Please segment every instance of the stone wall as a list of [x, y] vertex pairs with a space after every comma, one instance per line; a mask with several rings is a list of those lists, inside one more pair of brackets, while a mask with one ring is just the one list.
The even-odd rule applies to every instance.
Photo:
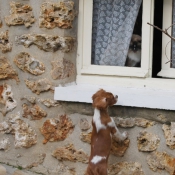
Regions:
[[[27, 174], [32, 175], [40, 174], [47, 175], [83, 175], [87, 166], [90, 149], [91, 125], [93, 110], [91, 105], [74, 103], [64, 103], [53, 100], [54, 87], [63, 84], [70, 82], [75, 81], [76, 71], [77, 26], [78, 10], [78, 0], [70, 1], [62, 1], [54, 0], [50, 1], [40, 0], [21, 0], [15, 1], [5, 0], [0, 0], [0, 107], [0, 174], [3, 175]], [[147, 112], [140, 113], [141, 109], [128, 108], [123, 111], [118, 107], [114, 107], [110, 112], [120, 130], [127, 130], [130, 137], [121, 144], [113, 141], [109, 163], [109, 175], [120, 174], [120, 175], [153, 174], [173, 175], [175, 172], [175, 136], [174, 123], [170, 116], [173, 116], [173, 111], [169, 116], [167, 111], [163, 111], [163, 113], [156, 113], [155, 118]], [[132, 111], [126, 116], [126, 110]]]

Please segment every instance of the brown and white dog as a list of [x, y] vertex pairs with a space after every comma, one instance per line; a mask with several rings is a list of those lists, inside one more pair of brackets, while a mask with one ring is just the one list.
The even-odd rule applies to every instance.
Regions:
[[107, 175], [107, 165], [108, 159], [110, 152], [112, 140], [112, 137], [114, 137], [116, 141], [122, 141], [126, 139], [128, 135], [127, 132], [125, 132], [121, 134], [115, 124], [113, 120], [108, 114], [108, 107], [113, 105], [117, 102], [118, 96], [114, 96], [112, 93], [104, 91], [102, 88], [101, 90], [97, 91], [92, 97], [94, 110], [94, 114], [92, 122], [93, 130], [92, 129], [91, 144], [91, 152], [89, 160], [89, 163], [87, 168], [86, 175]]

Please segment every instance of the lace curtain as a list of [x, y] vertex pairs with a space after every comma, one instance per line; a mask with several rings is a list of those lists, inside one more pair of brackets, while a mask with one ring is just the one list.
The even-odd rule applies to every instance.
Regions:
[[93, 0], [93, 18], [92, 41], [92, 64], [101, 65], [125, 66], [125, 63], [127, 54], [131, 37], [132, 36], [133, 30], [138, 13], [142, 0]]

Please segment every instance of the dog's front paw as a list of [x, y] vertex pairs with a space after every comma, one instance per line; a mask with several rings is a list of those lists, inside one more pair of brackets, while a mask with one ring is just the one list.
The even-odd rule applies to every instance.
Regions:
[[127, 136], [129, 135], [127, 131], [125, 131], [122, 133], [123, 139], [124, 140], [129, 137]]

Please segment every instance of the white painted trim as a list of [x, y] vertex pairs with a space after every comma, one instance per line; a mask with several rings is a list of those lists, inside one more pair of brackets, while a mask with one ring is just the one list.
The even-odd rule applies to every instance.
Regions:
[[78, 45], [80, 46], [78, 47], [82, 47], [83, 51], [83, 56], [82, 54], [83, 62], [82, 67], [90, 66], [91, 64], [91, 50], [92, 34], [92, 20], [93, 16], [92, 18], [93, 12], [93, 0], [83, 0], [84, 2], [84, 8], [83, 6], [84, 11], [83, 18], [84, 16], [83, 21], [83, 32], [84, 30], [83, 37], [83, 44], [82, 46]]
[[[175, 78], [175, 69], [171, 68], [170, 62], [166, 63], [168, 60], [167, 58], [171, 59], [171, 39], [166, 35], [162, 33], [162, 60], [161, 64], [162, 66], [161, 70], [158, 74], [158, 76], [171, 78]], [[164, 0], [163, 11], [163, 29], [168, 28], [172, 23], [172, 0]], [[172, 28], [171, 27], [168, 31], [168, 32], [171, 36], [172, 30]], [[166, 58], [166, 54], [167, 56]]]
[[[153, 33], [154, 29], [152, 29], [154, 28], [150, 29], [150, 38], [149, 42], [150, 40], [149, 47], [150, 45], [149, 50], [149, 58], [148, 56], [149, 60], [149, 70], [147, 78], [148, 77], [152, 77], [152, 70], [153, 60], [152, 62], [153, 58]], [[154, 23], [154, 19], [153, 21], [154, 17], [154, 5], [155, 1], [153, 0], [151, 2], [151, 6], [150, 13], [151, 11], [150, 18], [150, 22], [153, 23]], [[144, 21], [144, 25], [148, 24], [146, 23], [148, 22]], [[142, 33], [145, 32], [143, 28], [142, 29]]]
[[144, 78], [146, 79], [141, 78], [127, 77], [118, 77], [114, 78], [110, 76], [107, 77], [107, 78], [103, 76], [95, 76], [92, 78], [93, 77], [88, 75], [86, 76], [81, 76], [77, 75], [76, 83], [79, 85], [83, 84], [87, 84], [105, 86], [110, 86], [128, 88], [141, 88], [145, 87], [149, 88], [166, 90], [174, 90], [175, 88], [175, 80], [173, 79], [167, 79], [149, 78]]
[[76, 85], [64, 87], [56, 87], [55, 90], [54, 99], [57, 100], [62, 101], [75, 102], [92, 103], [92, 99], [91, 98], [94, 93], [101, 88], [102, 88], [107, 91], [109, 91], [116, 95], [118, 95], [118, 103], [115, 105], [123, 106], [140, 107], [156, 109], [160, 109], [175, 110], [175, 104], [174, 106], [175, 98], [175, 90], [167, 90], [148, 88], [147, 87], [143, 88], [124, 88], [111, 86], [107, 86], [91, 85], [86, 84], [82, 85]]
[[158, 76], [162, 77], [171, 78], [175, 78], [175, 68], [170, 68], [167, 70], [162, 69], [158, 74]]
[[152, 67], [149, 67], [150, 63], [151, 61], [152, 63], [152, 56], [153, 38], [153, 28], [147, 24], [148, 22], [153, 23], [154, 13], [154, 0], [143, 0], [143, 5], [142, 22], [142, 44], [141, 61], [141, 68], [144, 69], [151, 69], [152, 71]]
[[137, 68], [133, 67], [129, 68], [130, 70], [128, 71], [128, 67], [109, 66], [97, 65], [92, 65], [90, 66], [82, 69], [81, 72], [82, 75], [86, 74], [93, 75], [103, 75], [107, 76], [105, 75], [116, 76], [122, 76], [139, 77], [147, 77], [148, 73], [148, 70], [144, 70], [140, 68]]
[[83, 50], [81, 46], [83, 45], [83, 25], [84, 11], [83, 13], [84, 2], [85, 1], [81, 0], [79, 2], [79, 8], [78, 23], [78, 36], [77, 40], [78, 40], [77, 57], [76, 61], [77, 65], [76, 63], [77, 70], [77, 74], [81, 74], [80, 73], [81, 68], [82, 64], [83, 59], [82, 61]]

